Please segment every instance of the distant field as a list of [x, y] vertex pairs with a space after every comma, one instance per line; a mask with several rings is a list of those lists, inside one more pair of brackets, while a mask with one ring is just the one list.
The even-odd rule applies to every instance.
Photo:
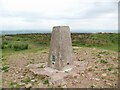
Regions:
[[[10, 35], [3, 35], [2, 37], [2, 41], [1, 48], [3, 49], [3, 53], [6, 52], [8, 52], [6, 53], [18, 51], [25, 50], [34, 51], [39, 50], [44, 48], [48, 48], [50, 44], [51, 34], [49, 33], [45, 33], [47, 34], [26, 34]], [[73, 33], [71, 34], [72, 38], [72, 45], [74, 46], [91, 47], [95, 47], [103, 49], [111, 50], [116, 51], [118, 51], [118, 34], [116, 33], [101, 33], [93, 34], [85, 33], [87, 34], [81, 33]]]

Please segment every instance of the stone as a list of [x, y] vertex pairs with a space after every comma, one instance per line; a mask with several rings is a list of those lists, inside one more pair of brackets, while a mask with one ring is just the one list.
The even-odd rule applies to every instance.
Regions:
[[14, 80], [13, 82], [16, 83], [18, 81]]
[[26, 84], [21, 82], [19, 84], [20, 86], [24, 86]]
[[96, 81], [100, 81], [100, 79], [99, 78], [95, 78]]
[[76, 78], [80, 76], [79, 74], [73, 74], [73, 77]]
[[20, 76], [22, 78], [25, 76]]
[[106, 85], [111, 86], [113, 85], [110, 83], [106, 83]]
[[30, 81], [32, 82], [36, 82], [36, 80], [34, 79], [32, 80]]
[[39, 88], [42, 88], [46, 86], [42, 84], [44, 83], [40, 83], [38, 84]]
[[108, 75], [105, 73], [103, 73], [102, 76], [105, 77]]
[[61, 86], [63, 86], [67, 84], [67, 82], [66, 81], [62, 81]]
[[72, 65], [73, 61], [72, 50], [72, 44], [70, 30], [69, 26], [56, 26], [54, 27], [53, 28], [52, 34], [51, 36], [51, 40], [50, 47], [49, 56], [48, 67], [55, 68], [53, 69], [61, 70], [65, 67], [69, 65]]
[[31, 88], [32, 86], [31, 82], [30, 84], [29, 82], [25, 87], [27, 88]]
[[17, 74], [20, 72], [16, 71], [16, 75]]
[[92, 66], [88, 66], [87, 69], [88, 71], [92, 71]]
[[67, 85], [63, 85], [65, 86], [62, 86], [62, 88], [67, 88]]

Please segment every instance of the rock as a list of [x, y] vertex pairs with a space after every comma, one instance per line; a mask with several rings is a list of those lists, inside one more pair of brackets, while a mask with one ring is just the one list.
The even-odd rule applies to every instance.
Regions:
[[79, 81], [78, 80], [74, 80], [75, 83], [79, 83]]
[[27, 88], [31, 88], [32, 86], [32, 84], [30, 83], [25, 86]]
[[63, 86], [67, 84], [67, 82], [63, 81], [62, 80], [61, 86]]
[[21, 76], [22, 79], [24, 76]]
[[65, 86], [62, 86], [62, 88], [67, 88], [67, 85], [63, 85]]
[[79, 77], [79, 74], [73, 74], [74, 79], [75, 78]]
[[92, 66], [88, 66], [87, 69], [93, 68], [92, 67]]
[[[82, 71], [81, 70], [81, 74], [84, 74], [86, 72]], [[80, 74], [80, 73], [79, 72], [79, 74]]]
[[87, 69], [87, 70], [92, 71], [92, 66], [88, 66]]
[[14, 80], [13, 82], [16, 83], [18, 81]]
[[24, 71], [23, 75], [25, 76], [26, 74]]
[[36, 82], [36, 80], [34, 79], [32, 80], [30, 81], [32, 82]]
[[16, 71], [16, 75], [17, 74], [20, 72]]
[[[39, 88], [41, 88], [46, 87], [42, 84], [44, 83], [40, 83], [38, 84]], [[52, 84], [51, 83], [51, 85], [52, 85]]]
[[96, 81], [100, 81], [100, 79], [99, 78], [95, 78]]
[[113, 85], [110, 83], [106, 83], [106, 85], [111, 86]]
[[90, 78], [88, 79], [93, 80], [95, 78]]
[[92, 84], [94, 85], [91, 85], [91, 88], [93, 88], [97, 85]]
[[102, 76], [105, 77], [108, 75], [105, 73], [103, 73]]
[[24, 86], [26, 84], [21, 82], [19, 84], [20, 86]]
[[85, 76], [83, 73], [80, 75]]

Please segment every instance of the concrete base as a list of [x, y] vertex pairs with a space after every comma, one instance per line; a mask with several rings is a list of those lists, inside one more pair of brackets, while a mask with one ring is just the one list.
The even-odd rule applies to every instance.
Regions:
[[70, 76], [74, 76], [78, 74], [77, 73], [85, 71], [85, 70], [87, 66], [88, 62], [83, 61], [79, 62], [81, 61], [74, 61], [73, 66], [69, 66], [65, 67], [60, 71], [56, 69], [51, 68], [47, 66], [47, 63], [32, 64], [31, 64], [26, 67], [30, 70], [29, 71], [33, 72], [33, 74], [38, 75], [45, 75], [49, 77], [49, 82], [53, 85], [59, 85], [64, 82], [65, 82], [65, 79], [63, 78], [66, 78]]
[[69, 66], [62, 68], [64, 69], [60, 71], [56, 69], [51, 68], [47, 66], [47, 63], [41, 63], [37, 64], [31, 64], [26, 67], [30, 70], [28, 71], [30, 71], [34, 73], [36, 75], [45, 75], [49, 77], [49, 81], [53, 84], [60, 83], [64, 78], [70, 74], [71, 71], [72, 73], [72, 69], [76, 67], [74, 66]]

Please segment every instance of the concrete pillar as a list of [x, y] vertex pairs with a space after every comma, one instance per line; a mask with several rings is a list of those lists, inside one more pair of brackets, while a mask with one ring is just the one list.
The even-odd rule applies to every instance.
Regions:
[[57, 26], [53, 27], [52, 35], [51, 36], [51, 40], [50, 47], [49, 56], [48, 67], [50, 67], [58, 70], [62, 70], [64, 67], [72, 65], [73, 61], [72, 52], [72, 44], [70, 30], [69, 26]]

